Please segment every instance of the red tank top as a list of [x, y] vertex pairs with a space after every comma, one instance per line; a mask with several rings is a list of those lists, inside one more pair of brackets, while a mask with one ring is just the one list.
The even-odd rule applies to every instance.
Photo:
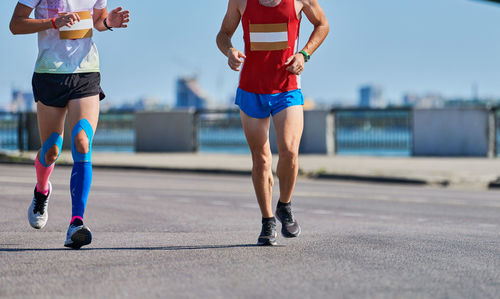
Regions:
[[241, 73], [239, 87], [244, 91], [261, 94], [275, 94], [297, 89], [300, 89], [300, 77], [286, 70], [285, 61], [297, 52], [300, 26], [300, 19], [297, 18], [295, 7], [295, 0], [282, 0], [276, 7], [267, 7], [260, 4], [259, 0], [247, 0], [246, 8], [242, 18], [242, 24], [244, 32], [245, 52], [246, 57]]

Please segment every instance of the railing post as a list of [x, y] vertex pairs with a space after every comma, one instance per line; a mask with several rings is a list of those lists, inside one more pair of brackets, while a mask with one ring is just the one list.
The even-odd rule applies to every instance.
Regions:
[[332, 140], [331, 145], [332, 146], [331, 150], [331, 154], [336, 155], [337, 155], [337, 124], [336, 120], [337, 120], [336, 110], [334, 109], [333, 108], [330, 112], [331, 117], [329, 119], [329, 124], [327, 125], [331, 126], [331, 130], [332, 136], [331, 135]]
[[18, 138], [17, 137], [18, 143], [18, 148], [20, 152], [23, 152], [24, 150], [24, 133], [23, 135], [25, 125], [24, 118], [24, 113], [20, 112], [19, 111], [18, 116], [17, 132]]
[[412, 106], [409, 110], [409, 131], [411, 135], [410, 136], [410, 155], [411, 157], [415, 156], [415, 129], [414, 116], [415, 108], [413, 107]]
[[194, 113], [193, 122], [194, 122], [193, 127], [193, 138], [194, 152], [199, 152], [200, 145], [198, 136], [200, 128], [200, 116], [201, 112], [198, 108]]
[[497, 141], [497, 109], [496, 107], [493, 107], [489, 109], [489, 141], [489, 146], [488, 157], [491, 158], [496, 158], [498, 154]]

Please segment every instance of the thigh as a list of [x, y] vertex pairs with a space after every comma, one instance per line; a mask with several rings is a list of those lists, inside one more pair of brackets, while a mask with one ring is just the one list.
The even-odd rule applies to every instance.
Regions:
[[300, 105], [296, 105], [283, 110], [273, 116], [273, 122], [275, 127], [278, 150], [279, 152], [288, 151], [298, 152], [303, 131], [303, 107]]
[[254, 118], [247, 115], [242, 111], [240, 113], [244, 132], [251, 151], [253, 153], [258, 151], [269, 150], [270, 152], [269, 143], [269, 134], [270, 118]]
[[37, 115], [40, 137], [42, 145], [54, 132], [56, 132], [63, 137], [64, 125], [67, 109], [65, 108], [54, 107], [45, 105], [41, 102], [37, 102]]
[[94, 134], [97, 127], [99, 115], [99, 110], [100, 104], [98, 95], [79, 99], [70, 100], [67, 105], [68, 109], [68, 119], [70, 131], [81, 119], [86, 119], [93, 128]]

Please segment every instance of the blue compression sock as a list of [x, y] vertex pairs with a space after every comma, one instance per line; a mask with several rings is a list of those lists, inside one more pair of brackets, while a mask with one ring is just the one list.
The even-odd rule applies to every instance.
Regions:
[[72, 217], [78, 216], [83, 218], [91, 186], [92, 178], [92, 162], [74, 162], [71, 176], [70, 185], [71, 194], [72, 202]]
[[[74, 162], [70, 182], [70, 186], [72, 201], [72, 217], [79, 217], [83, 218], [91, 186], [92, 178], [92, 171], [91, 154], [92, 148], [93, 130], [90, 124], [86, 119], [82, 119], [74, 126], [72, 133], [72, 154]], [[85, 133], [89, 141], [89, 149], [88, 153], [82, 153], [78, 152], [74, 143], [76, 135], [83, 130]]]

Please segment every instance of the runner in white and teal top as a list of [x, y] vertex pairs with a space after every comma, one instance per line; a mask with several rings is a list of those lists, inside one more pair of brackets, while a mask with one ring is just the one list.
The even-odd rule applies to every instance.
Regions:
[[[83, 224], [83, 218], [92, 180], [92, 168], [91, 159], [92, 141], [98, 122], [100, 101], [105, 97], [100, 86], [99, 54], [92, 38], [93, 30], [104, 31], [114, 28], [126, 28], [129, 21], [129, 11], [124, 11], [120, 6], [107, 14], [107, 0], [19, 0], [12, 17], [10, 28], [13, 34], [27, 34], [38, 33], [38, 42], [39, 52], [32, 81], [34, 96], [37, 103], [37, 114], [42, 147], [37, 156], [35, 162], [37, 181], [32, 202], [28, 210], [28, 219], [31, 226], [37, 229], [43, 228], [48, 220], [48, 204], [52, 191], [52, 185], [48, 180], [62, 148], [62, 139], [65, 120], [67, 116], [71, 133], [72, 154], [74, 162], [70, 183], [70, 190], [72, 202], [72, 216], [64, 246], [76, 249], [91, 243], [92, 236], [89, 228]], [[36, 18], [29, 18], [34, 9]]]

